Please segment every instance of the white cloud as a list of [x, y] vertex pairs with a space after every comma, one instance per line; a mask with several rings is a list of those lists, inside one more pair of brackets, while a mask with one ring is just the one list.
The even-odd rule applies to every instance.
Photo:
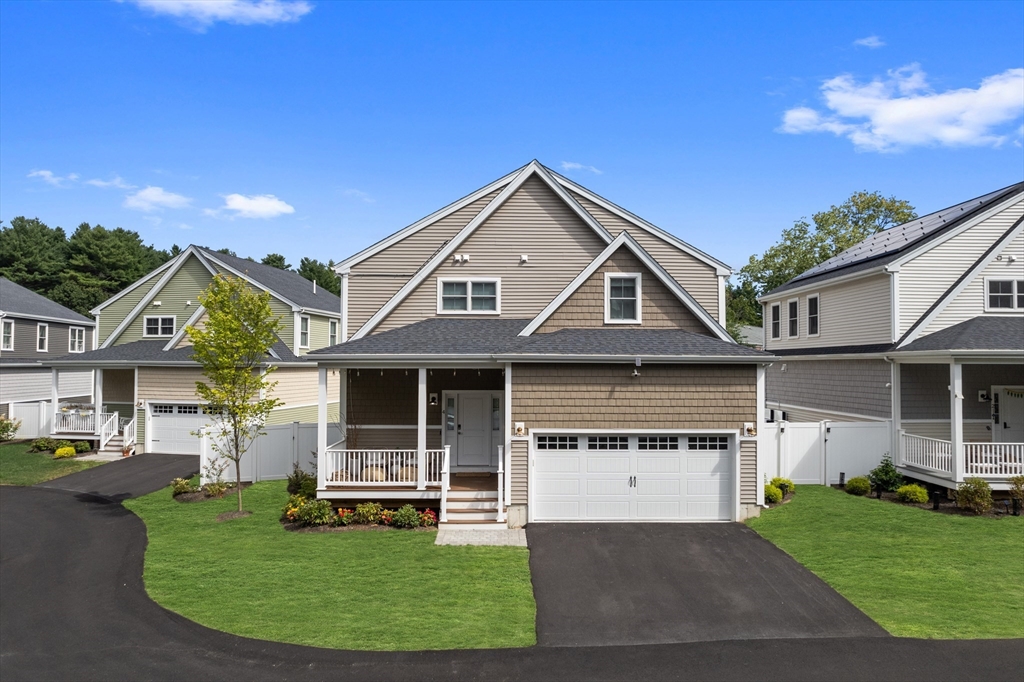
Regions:
[[796, 107], [785, 112], [779, 132], [794, 134], [826, 132], [849, 138], [859, 150], [885, 152], [915, 146], [999, 146], [1007, 140], [1006, 124], [1012, 124], [1024, 114], [1024, 69], [1018, 68], [984, 78], [977, 89], [964, 88], [936, 93], [928, 84], [926, 75], [916, 63], [888, 73], [886, 78], [859, 84], [849, 73], [825, 81], [821, 88], [828, 114], [809, 107]]
[[173, 17], [184, 21], [202, 30], [217, 22], [245, 25], [286, 23], [298, 21], [301, 17], [312, 11], [313, 5], [305, 0], [127, 0], [154, 14]]
[[37, 178], [55, 187], [63, 187], [77, 180], [79, 176], [75, 173], [71, 173], [66, 176], [58, 176], [49, 170], [33, 170], [26, 176], [29, 178]]
[[185, 208], [193, 201], [187, 197], [167, 191], [160, 187], [148, 186], [147, 187], [127, 196], [124, 202], [126, 208], [148, 212], [166, 208], [175, 209]]
[[357, 199], [366, 203], [373, 203], [376, 201], [367, 193], [357, 189], [350, 188], [342, 191], [342, 195], [346, 197]]
[[119, 176], [115, 176], [112, 180], [106, 181], [98, 179], [93, 179], [85, 181], [86, 184], [101, 188], [133, 189], [137, 186], [127, 183], [124, 179]]
[[233, 211], [232, 217], [270, 219], [281, 215], [294, 213], [294, 207], [272, 195], [253, 195], [249, 196], [237, 194], [222, 195], [226, 203], [220, 209], [204, 209], [204, 213], [209, 216], [216, 217], [220, 215], [222, 211]]
[[866, 47], [872, 49], [877, 49], [885, 46], [886, 44], [880, 37], [876, 35], [865, 37], [853, 41], [853, 45], [857, 46]]
[[194, 227], [185, 223], [180, 223], [178, 226], [179, 229], [184, 230], [190, 230]]
[[565, 171], [576, 170], [585, 170], [598, 175], [602, 174], [602, 171], [593, 166], [586, 165], [576, 162], [561, 161], [560, 167]]

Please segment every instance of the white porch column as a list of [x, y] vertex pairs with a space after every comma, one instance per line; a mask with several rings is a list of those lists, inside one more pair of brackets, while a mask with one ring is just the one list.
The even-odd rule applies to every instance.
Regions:
[[764, 426], [766, 422], [765, 410], [766, 390], [766, 374], [767, 366], [759, 363], [756, 370], [756, 416], [754, 425], [755, 431], [755, 445], [757, 449], [755, 470], [756, 482], [756, 504], [764, 507], [764, 489], [765, 467], [764, 457], [767, 449], [761, 445], [764, 437]]
[[427, 368], [419, 368], [418, 372], [417, 425], [417, 488], [422, 491], [426, 486], [426, 458], [427, 400]]
[[894, 361], [891, 366], [891, 404], [892, 424], [891, 428], [892, 452], [892, 461], [899, 466], [903, 465], [902, 456], [902, 441], [900, 433], [902, 428], [901, 399], [902, 394], [901, 383], [901, 366], [898, 361]]
[[327, 367], [321, 366], [318, 369], [318, 428], [317, 435], [318, 471], [323, 473], [323, 465], [328, 443], [327, 442], [328, 438], [327, 429], [328, 424], [327, 415], [327, 400], [328, 396], [327, 387]]
[[348, 306], [349, 292], [349, 273], [345, 273], [341, 275], [341, 284], [340, 288], [341, 296], [341, 307], [340, 311], [341, 317], [340, 323], [341, 331], [340, 335], [342, 342], [346, 342], [349, 338], [349, 332], [348, 328], [349, 324]]
[[101, 416], [103, 401], [103, 369], [98, 368], [94, 372], [94, 421], [95, 419], [94, 429], [96, 434], [100, 435], [103, 424]]
[[963, 481], [965, 470], [963, 439], [963, 403], [962, 380], [962, 364], [954, 359], [950, 364], [950, 416], [952, 460], [954, 479], [958, 483]]
[[57, 417], [59, 410], [58, 383], [59, 379], [59, 370], [55, 367], [51, 369], [51, 434], [56, 433]]

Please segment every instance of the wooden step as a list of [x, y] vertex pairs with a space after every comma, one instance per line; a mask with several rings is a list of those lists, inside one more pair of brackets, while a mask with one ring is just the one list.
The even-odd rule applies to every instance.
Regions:
[[465, 491], [449, 490], [447, 497], [450, 500], [497, 500], [498, 496], [497, 491]]
[[457, 509], [464, 510], [496, 511], [498, 499], [482, 500], [453, 500], [449, 498], [447, 505], [447, 510], [452, 511]]
[[447, 508], [447, 516], [450, 522], [457, 519], [467, 520], [473, 522], [497, 520], [497, 509], [486, 510], [474, 509], [455, 509]]

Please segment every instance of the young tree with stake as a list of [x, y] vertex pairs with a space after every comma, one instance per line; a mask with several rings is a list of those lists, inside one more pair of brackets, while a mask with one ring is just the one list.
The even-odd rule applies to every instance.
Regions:
[[242, 511], [240, 460], [256, 438], [261, 435], [268, 415], [282, 401], [268, 397], [278, 382], [268, 380], [275, 367], [270, 365], [264, 366], [270, 348], [275, 342], [282, 323], [272, 312], [269, 293], [253, 291], [242, 279], [218, 274], [198, 299], [206, 311], [205, 322], [202, 327], [188, 326], [186, 332], [193, 345], [192, 359], [199, 363], [207, 381], [196, 381], [196, 392], [206, 403], [205, 410], [216, 419], [212, 427], [211, 447], [217, 455], [234, 462], [238, 505], [238, 511]]

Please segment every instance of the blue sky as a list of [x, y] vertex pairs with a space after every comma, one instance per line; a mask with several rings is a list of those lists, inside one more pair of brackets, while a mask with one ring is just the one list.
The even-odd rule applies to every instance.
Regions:
[[534, 3], [376, 4], [230, 0], [220, 3], [130, 1], [124, 2], [2, 2], [0, 12], [0, 220], [26, 215], [71, 230], [82, 221], [132, 229], [159, 247], [197, 243], [257, 257], [280, 251], [295, 265], [301, 256], [338, 260], [535, 158], [738, 268], [795, 221], [865, 188], [905, 198], [925, 213], [1024, 179], [1024, 3]]

